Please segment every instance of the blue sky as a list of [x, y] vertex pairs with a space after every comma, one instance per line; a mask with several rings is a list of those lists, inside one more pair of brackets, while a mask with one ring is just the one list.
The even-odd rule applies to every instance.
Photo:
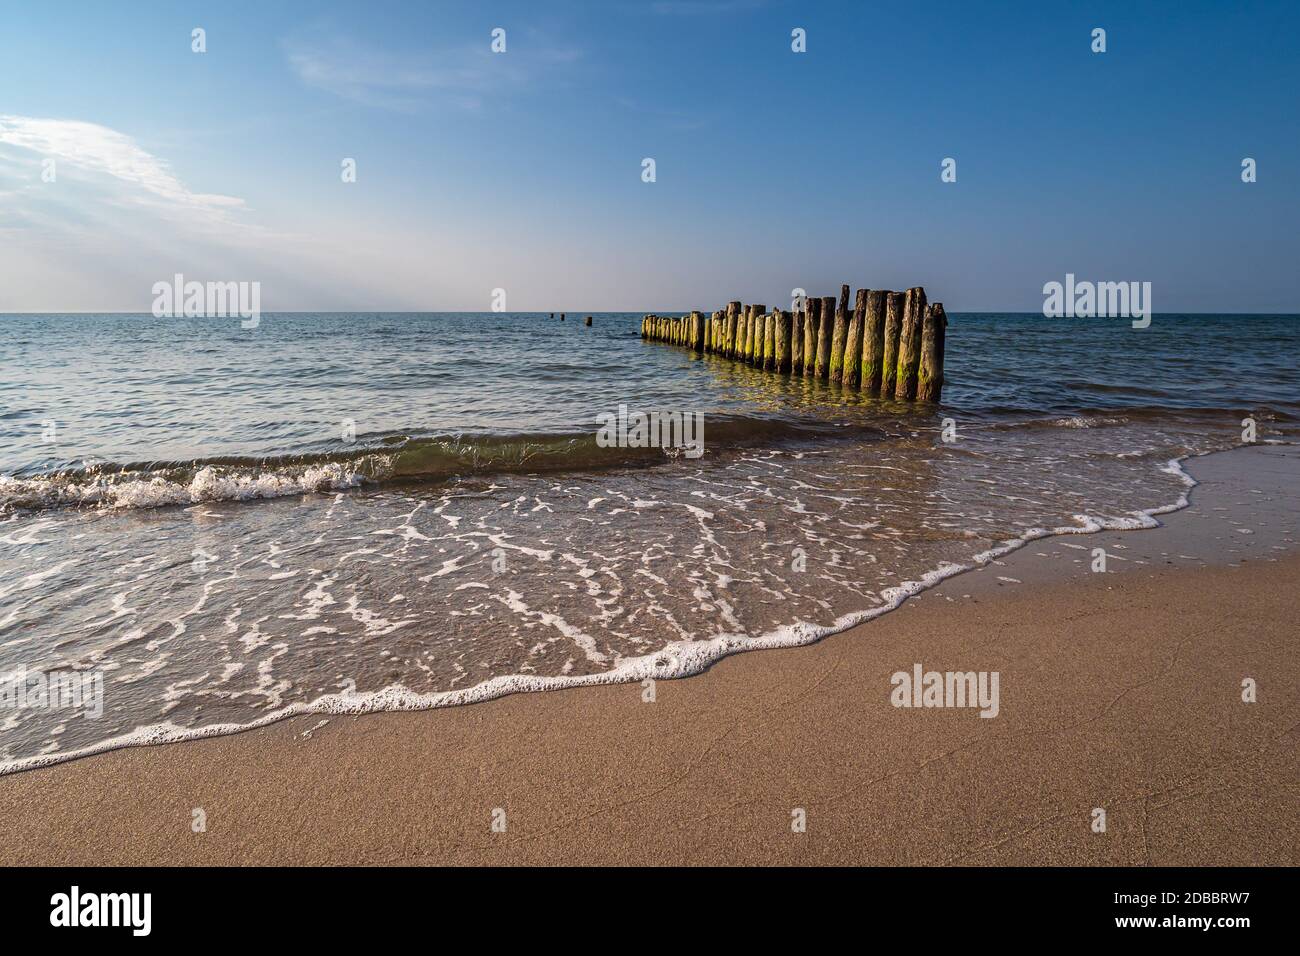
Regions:
[[[713, 309], [732, 298], [784, 304], [795, 286], [832, 294], [840, 285], [899, 288], [920, 284], [952, 311], [1039, 310], [1043, 283], [1064, 278], [1151, 281], [1155, 311], [1299, 311], [1300, 121], [1300, 5], [1283, 2], [782, 3], [742, 0], [479, 3], [264, 2], [7, 5], [0, 59], [0, 311], [149, 310], [152, 283], [181, 271], [188, 279], [261, 281], [263, 309], [489, 310], [493, 289], [505, 288], [510, 311]], [[1241, 182], [1242, 158], [1257, 160], [1258, 182]], [[357, 183], [341, 182], [342, 159], [357, 160]], [[793, 28], [807, 30], [807, 53], [791, 52]], [[192, 28], [206, 30], [207, 53], [191, 52]], [[506, 29], [506, 53], [491, 53], [491, 30]], [[940, 182], [941, 162], [956, 159], [957, 182]], [[1106, 29], [1106, 53], [1091, 52], [1093, 28]], [[655, 159], [657, 181], [642, 182], [642, 158]], [[45, 159], [54, 159], [55, 182], [41, 179]]]

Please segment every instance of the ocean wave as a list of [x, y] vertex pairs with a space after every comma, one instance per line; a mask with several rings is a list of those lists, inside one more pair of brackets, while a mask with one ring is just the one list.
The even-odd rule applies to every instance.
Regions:
[[[664, 463], [680, 456], [679, 449], [659, 447], [635, 448], [602, 446], [594, 433], [526, 433], [511, 435], [391, 435], [375, 436], [364, 448], [257, 457], [225, 456], [184, 462], [108, 463], [35, 475], [0, 475], [0, 513], [58, 508], [139, 509], [223, 501], [246, 501], [353, 489], [390, 482], [424, 483], [495, 474], [583, 471]], [[706, 419], [704, 452], [797, 440], [872, 440], [884, 433], [868, 427], [847, 428], [828, 422], [795, 423], [775, 418], [729, 416]]]

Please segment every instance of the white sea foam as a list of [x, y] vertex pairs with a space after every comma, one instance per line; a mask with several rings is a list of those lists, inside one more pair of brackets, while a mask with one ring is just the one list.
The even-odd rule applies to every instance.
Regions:
[[0, 475], [0, 510], [95, 506], [113, 509], [141, 509], [219, 501], [240, 501], [275, 498], [323, 491], [353, 489], [364, 483], [364, 476], [337, 463], [325, 463], [306, 467], [240, 472], [224, 472], [212, 466], [200, 468], [188, 482], [174, 481], [160, 475], [145, 477], [109, 476], [80, 480], [64, 476], [25, 478]]
[[[959, 573], [985, 565], [1034, 540], [1053, 535], [1157, 527], [1154, 515], [1176, 511], [1189, 505], [1186, 489], [1176, 502], [1111, 518], [1075, 514], [1077, 524], [1049, 529], [1035, 528], [975, 556], [970, 564], [945, 562], [915, 579], [881, 590], [879, 606], [842, 615], [827, 626], [801, 621], [778, 627], [756, 637], [734, 632], [700, 640], [677, 640], [652, 653], [622, 658], [612, 668], [595, 674], [550, 676], [518, 674], [496, 676], [466, 688], [421, 694], [396, 683], [372, 692], [357, 692], [353, 681], [347, 691], [323, 695], [310, 702], [293, 703], [248, 722], [185, 727], [169, 722], [154, 723], [81, 748], [60, 752], [45, 752], [0, 763], [0, 776], [122, 748], [208, 738], [260, 728], [292, 717], [423, 710], [477, 703], [512, 694], [599, 685], [634, 683], [648, 678], [673, 679], [696, 675], [718, 660], [737, 652], [807, 645], [890, 612], [912, 597]], [[543, 620], [579, 646], [590, 660], [603, 660], [590, 637], [559, 620]], [[258, 691], [274, 702], [287, 685], [271, 679], [270, 664], [285, 645], [274, 645], [275, 654], [259, 666], [261, 681]], [[1179, 477], [1188, 490], [1198, 483], [1182, 468], [1181, 459], [1170, 460], [1160, 470]], [[264, 643], [254, 627], [243, 639], [254, 648]]]

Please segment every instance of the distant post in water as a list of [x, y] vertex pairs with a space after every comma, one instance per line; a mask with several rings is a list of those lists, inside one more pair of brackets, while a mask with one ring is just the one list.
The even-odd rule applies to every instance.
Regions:
[[921, 343], [921, 355], [918, 376], [917, 400], [927, 402], [940, 402], [943, 383], [944, 348], [947, 320], [942, 303], [933, 303], [926, 308]]
[[913, 400], [916, 395], [921, 343], [922, 327], [926, 303], [926, 296], [923, 288], [915, 287], [906, 292], [903, 324], [900, 333], [897, 376], [895, 397], [901, 400]]
[[834, 383], [841, 383], [843, 379], [844, 359], [847, 340], [847, 331], [848, 319], [846, 308], [849, 286], [843, 285], [841, 295], [833, 321], [830, 358], [829, 363], [829, 380]]
[[777, 308], [774, 313], [774, 370], [778, 372], [787, 372], [790, 367], [790, 313]]
[[865, 321], [866, 306], [869, 290], [857, 289], [854, 311], [848, 325], [843, 361], [843, 384], [849, 388], [858, 389], [860, 380], [862, 347], [862, 333]]
[[887, 299], [886, 319], [884, 330], [884, 346], [882, 355], [881, 396], [892, 398], [895, 393], [897, 370], [897, 362], [900, 332], [903, 321], [905, 298], [903, 293], [889, 292]]
[[763, 333], [765, 304], [753, 304], [753, 335], [751, 339], [749, 359], [750, 364], [758, 367], [762, 366], [763, 346]]
[[803, 365], [804, 309], [800, 308], [794, 311], [791, 316], [790, 359], [789, 371], [794, 375], [802, 375]]
[[872, 290], [868, 293], [866, 319], [863, 334], [863, 345], [860, 388], [870, 394], [876, 394], [880, 392], [884, 342], [884, 332], [887, 292], [883, 290]]
[[821, 300], [814, 297], [807, 299], [807, 310], [805, 322], [804, 349], [804, 362], [803, 375], [808, 378], [815, 375], [818, 330], [821, 305]]
[[588, 315], [585, 319], [585, 325], [589, 327], [592, 325], [592, 316]]
[[818, 317], [817, 348], [815, 367], [816, 378], [823, 381], [828, 380], [832, 341], [832, 329], [836, 304], [835, 296], [826, 296], [821, 298], [821, 304]]

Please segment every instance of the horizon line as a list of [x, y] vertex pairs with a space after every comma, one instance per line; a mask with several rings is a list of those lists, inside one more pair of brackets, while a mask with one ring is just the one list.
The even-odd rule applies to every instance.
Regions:
[[[363, 308], [365, 309], [292, 309], [260, 310], [259, 315], [335, 315], [358, 314], [417, 315], [547, 315], [554, 312], [566, 315], [663, 315], [688, 314], [696, 310], [707, 315], [717, 310], [692, 309], [636, 310], [573, 310], [567, 309], [545, 310], [480, 311], [445, 309], [429, 310]], [[194, 316], [174, 315], [156, 317], [149, 311], [103, 310], [43, 310], [39, 311], [0, 311], [0, 317], [19, 316], [85, 316], [90, 315], [145, 316], [162, 319], [179, 319], [240, 318], [238, 314], [224, 315], [198, 315]], [[1300, 317], [1300, 311], [1271, 312], [1249, 311], [1221, 311], [1199, 312], [1173, 310], [1153, 313], [1151, 315]], [[1043, 315], [1041, 310], [983, 309], [951, 311], [947, 315]], [[1042, 316], [1046, 318], [1125, 318], [1125, 316]]]

